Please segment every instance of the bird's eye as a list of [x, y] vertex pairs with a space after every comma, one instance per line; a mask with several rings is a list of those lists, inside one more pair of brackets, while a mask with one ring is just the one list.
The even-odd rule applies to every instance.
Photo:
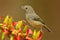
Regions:
[[27, 7], [26, 9], [28, 9]]

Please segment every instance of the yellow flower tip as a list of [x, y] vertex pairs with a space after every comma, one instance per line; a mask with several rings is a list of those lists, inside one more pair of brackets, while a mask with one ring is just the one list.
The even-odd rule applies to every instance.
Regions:
[[21, 35], [21, 33], [18, 33], [18, 35]]
[[3, 23], [4, 23], [8, 22], [9, 18], [9, 16], [6, 16], [6, 17]]
[[21, 28], [22, 24], [22, 21], [18, 21], [18, 25], [17, 23], [16, 28], [17, 29]]

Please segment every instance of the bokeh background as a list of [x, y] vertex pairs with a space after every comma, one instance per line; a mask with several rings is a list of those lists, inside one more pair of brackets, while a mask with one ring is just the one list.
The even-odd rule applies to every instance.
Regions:
[[0, 0], [0, 16], [4, 16], [5, 17], [7, 15], [12, 16], [14, 20], [15, 21], [22, 20], [20, 19], [25, 19], [25, 10], [24, 12], [21, 8], [22, 5], [31, 5], [34, 9], [37, 14], [44, 20], [45, 23], [46, 21], [46, 25], [50, 28], [52, 28], [50, 29], [54, 32], [47, 32], [45, 28], [44, 31], [44, 35], [42, 40], [60, 40], [60, 1], [58, 0]]

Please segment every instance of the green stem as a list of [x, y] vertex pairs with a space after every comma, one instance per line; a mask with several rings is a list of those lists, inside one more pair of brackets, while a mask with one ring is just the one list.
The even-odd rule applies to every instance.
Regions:
[[4, 40], [5, 35], [3, 31], [1, 40]]
[[10, 40], [14, 40], [14, 39], [13, 35], [10, 35]]

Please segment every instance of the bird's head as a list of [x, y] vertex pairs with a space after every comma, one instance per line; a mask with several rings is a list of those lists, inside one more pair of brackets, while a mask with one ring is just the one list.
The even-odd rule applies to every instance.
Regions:
[[24, 5], [26, 6], [21, 6], [21, 8], [27, 12], [32, 12], [33, 10], [32, 6], [28, 5]]

